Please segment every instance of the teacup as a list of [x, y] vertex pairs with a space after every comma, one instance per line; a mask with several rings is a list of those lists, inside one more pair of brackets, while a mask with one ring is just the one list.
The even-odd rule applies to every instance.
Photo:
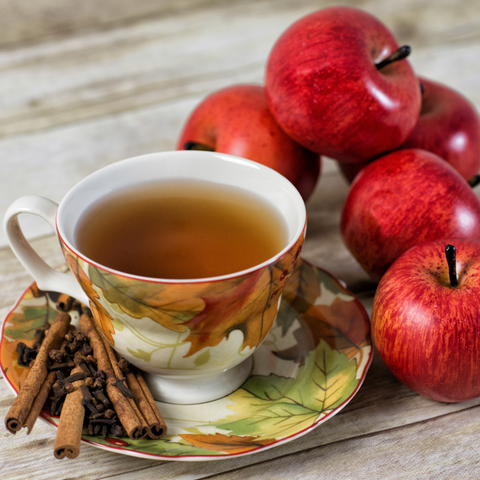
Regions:
[[[114, 163], [87, 176], [69, 191], [59, 205], [43, 197], [27, 196], [16, 200], [9, 208], [5, 216], [4, 225], [12, 249], [27, 270], [31, 273], [40, 289], [68, 294], [91, 307], [97, 327], [117, 352], [146, 373], [146, 379], [156, 399], [164, 402], [187, 404], [206, 402], [229, 394], [241, 385], [249, 375], [252, 364], [251, 355], [262, 343], [277, 316], [282, 292], [300, 254], [306, 230], [306, 210], [301, 196], [291, 183], [272, 169], [242, 158], [212, 152], [192, 151], [176, 151], [143, 155]], [[177, 279], [143, 277], [109, 268], [87, 257], [78, 247], [75, 230], [82, 215], [101, 198], [128, 187], [143, 185], [154, 180], [165, 181], [180, 179], [206, 181], [231, 188], [236, 188], [259, 196], [277, 211], [286, 225], [286, 238], [280, 251], [261, 263], [240, 271], [207, 278]], [[49, 267], [37, 254], [24, 237], [17, 218], [20, 213], [30, 213], [42, 217], [55, 229], [70, 273], [62, 273]]]

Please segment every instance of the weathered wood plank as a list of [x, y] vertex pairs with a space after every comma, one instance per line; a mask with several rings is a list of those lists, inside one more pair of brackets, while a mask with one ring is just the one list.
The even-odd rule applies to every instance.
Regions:
[[[169, 16], [104, 32], [89, 33], [81, 36], [0, 53], [0, 133], [7, 136], [0, 143], [0, 169], [4, 179], [0, 193], [0, 216], [14, 199], [23, 194], [38, 193], [59, 201], [70, 187], [95, 169], [120, 159], [147, 152], [173, 149], [182, 126], [190, 113], [203, 96], [218, 88], [238, 82], [261, 82], [264, 63], [273, 42], [283, 29], [301, 15], [318, 7], [314, 2], [278, 2], [273, 9], [268, 0], [245, 6], [233, 2], [231, 6], [209, 4], [208, 8], [184, 12], [181, 19]], [[445, 28], [445, 12], [451, 12], [453, 25], [442, 39], [442, 48], [432, 45], [414, 51], [412, 62], [419, 73], [456, 87], [479, 106], [480, 93], [476, 85], [479, 44], [472, 38], [459, 38], [460, 26], [473, 21], [460, 3], [454, 14], [448, 9], [431, 9], [406, 0], [399, 2], [406, 10], [397, 7], [385, 8], [380, 0], [365, 1], [365, 8], [386, 19], [391, 18], [396, 30], [405, 37], [423, 34], [421, 28], [406, 30], [404, 18], [408, 11], [411, 24], [417, 25], [417, 18], [434, 18], [439, 20], [428, 23], [427, 30]], [[28, 219], [29, 234], [44, 235], [50, 232], [43, 222]], [[5, 235], [0, 231], [0, 246], [5, 245]], [[211, 29], [211, 23], [219, 23], [219, 28]]]
[[[225, 478], [231, 480], [248, 478], [255, 479], [288, 478], [292, 479], [321, 478], [327, 480], [341, 480], [381, 478], [385, 480], [411, 479], [426, 480], [435, 479], [444, 480], [456, 478], [468, 479], [479, 478], [480, 470], [477, 418], [480, 412], [480, 407], [476, 406], [453, 414], [448, 414], [434, 420], [426, 420], [417, 424], [385, 431], [371, 436], [359, 437], [342, 442], [305, 450], [299, 454], [276, 459], [236, 471], [210, 477], [219, 480]], [[120, 475], [120, 480], [128, 477]]]
[[[288, 478], [305, 479], [316, 468], [327, 464], [326, 475], [334, 472], [342, 478], [352, 478], [353, 469], [346, 459], [336, 457], [337, 450], [344, 456], [353, 451], [358, 451], [353, 458], [360, 464], [359, 479], [370, 468], [376, 467], [382, 478], [392, 478], [401, 473], [401, 469], [389, 471], [389, 463], [385, 464], [383, 459], [385, 455], [396, 456], [394, 445], [402, 445], [397, 449], [412, 455], [417, 451], [417, 456], [427, 455], [427, 466], [433, 466], [435, 460], [439, 460], [441, 465], [447, 465], [447, 461], [441, 459], [450, 454], [450, 447], [455, 443], [458, 449], [469, 451], [475, 429], [472, 419], [478, 416], [479, 400], [453, 404], [434, 402], [417, 395], [399, 383], [388, 371], [377, 354], [364, 384], [354, 399], [336, 416], [304, 436], [284, 445], [261, 453], [224, 461], [186, 463], [154, 461], [133, 458], [94, 448], [83, 444], [80, 456], [76, 461], [68, 463], [68, 478], [100, 479], [113, 477], [123, 479], [130, 479], [137, 471], [141, 471], [145, 478], [188, 479], [221, 478], [257, 478], [285, 478], [283, 471], [290, 464], [295, 465], [288, 472]], [[57, 461], [51, 462], [55, 428], [40, 422], [28, 438], [23, 431], [14, 436], [7, 433], [0, 437], [1, 456], [0, 467], [12, 470], [15, 465], [22, 465], [21, 476], [11, 478], [50, 478], [64, 466]], [[0, 418], [4, 417], [13, 398], [4, 381], [0, 381]], [[378, 443], [376, 439], [381, 439], [390, 446], [378, 457]], [[451, 440], [436, 442], [435, 437], [441, 434]], [[404, 442], [416, 441], [416, 447], [412, 451]], [[464, 435], [465, 422], [470, 424], [468, 435]], [[438, 422], [438, 430], [432, 438], [429, 429], [435, 430]], [[430, 442], [426, 450], [422, 450], [423, 442]], [[412, 432], [411, 437], [405, 438], [405, 431]], [[341, 477], [343, 464], [346, 476]], [[38, 465], [42, 465], [42, 472], [38, 472]], [[402, 478], [422, 478], [421, 476], [407, 477]], [[432, 476], [428, 478], [450, 478]], [[317, 464], [317, 457], [323, 459]]]
[[[320, 7], [317, 2], [277, 2], [273, 9], [270, 1], [251, 2], [246, 5], [240, 2], [212, 2], [202, 9], [188, 9], [189, 1], [183, 0], [180, 15], [152, 15], [147, 21], [106, 31], [90, 32], [53, 42], [0, 52], [0, 92], [0, 137], [44, 129], [77, 121], [124, 112], [181, 98], [198, 98], [216, 89], [238, 82], [263, 80], [263, 69], [270, 50], [279, 35], [298, 18]], [[478, 100], [477, 88], [461, 83], [459, 69], [448, 69], [450, 57], [460, 69], [475, 68], [475, 62], [461, 59], [464, 46], [469, 48], [467, 55], [478, 55], [478, 32], [480, 23], [463, 4], [443, 8], [419, 6], [412, 0], [402, 0], [397, 7], [386, 9], [380, 0], [365, 1], [363, 7], [376, 15], [390, 27], [401, 43], [410, 43], [413, 47], [412, 61], [421, 74], [434, 73], [433, 77], [439, 80], [447, 78], [452, 86], [461, 85], [467, 97], [475, 93], [474, 103]], [[139, 4], [147, 9], [153, 6], [145, 1]], [[114, 2], [109, 1], [104, 9], [108, 12]], [[422, 18], [431, 18], [436, 21], [421, 23]], [[435, 59], [429, 59], [433, 49]], [[428, 66], [434, 61], [435, 69]]]
[[[306, 0], [181, 0], [157, 2], [150, 0], [107, 0], [103, 1], [39, 0], [35, 2], [0, 0], [0, 202], [0, 217], [13, 199], [27, 193], [43, 194], [59, 201], [70, 187], [93, 170], [117, 160], [142, 153], [173, 149], [183, 122], [203, 96], [223, 86], [241, 82], [261, 82], [269, 50], [280, 33], [298, 17], [333, 2]], [[453, 405], [434, 402], [414, 394], [395, 379], [377, 356], [360, 391], [341, 413], [302, 438], [263, 453], [226, 461], [185, 463], [153, 461], [124, 456], [83, 445], [77, 461], [53, 461], [54, 428], [44, 423], [37, 424], [32, 434], [0, 435], [0, 470], [13, 479], [31, 478], [176, 478], [387, 478], [477, 478], [480, 472], [475, 428], [480, 399]], [[390, 27], [400, 42], [413, 45], [412, 63], [417, 73], [457, 88], [478, 107], [480, 103], [478, 56], [480, 52], [480, 5], [469, 0], [435, 2], [368, 0], [346, 0], [345, 4], [356, 5], [375, 14]], [[345, 280], [350, 288], [361, 296], [363, 304], [370, 310], [374, 286], [342, 244], [339, 229], [340, 210], [349, 187], [338, 173], [334, 162], [326, 161], [322, 179], [308, 205], [309, 229], [303, 256]], [[5, 315], [21, 292], [32, 282], [30, 277], [8, 249], [0, 249], [0, 318]], [[56, 240], [45, 227], [32, 225], [31, 235], [49, 234], [34, 241], [34, 246], [53, 265], [64, 263]], [[2, 378], [0, 382], [0, 418], [4, 417], [14, 397]]]
[[[234, 12], [238, 10], [251, 9], [253, 15], [257, 12], [256, 5], [265, 5], [269, 14], [278, 8], [296, 10], [306, 8], [312, 10], [338, 3], [329, 1], [295, 0], [256, 0], [164, 0], [160, 2], [153, 0], [106, 0], [99, 2], [92, 0], [84, 0], [80, 3], [73, 0], [38, 0], [34, 2], [23, 2], [15, 0], [3, 0], [0, 4], [0, 48], [11, 48], [35, 42], [58, 41], [63, 38], [84, 33], [128, 26], [170, 16], [182, 16], [200, 10], [205, 11], [224, 10]], [[400, 0], [394, 3], [381, 0], [367, 0], [360, 3], [356, 0], [344, 0], [342, 4], [361, 8], [376, 15], [389, 25], [397, 36], [418, 44], [440, 44], [446, 41], [478, 37], [476, 21], [479, 11], [479, 5], [468, 0], [444, 0], [440, 2], [420, 2], [413, 0]]]
[[134, 2], [127, 0], [105, 0], [101, 2], [94, 0], [84, 0], [80, 2], [73, 0], [39, 0], [35, 2], [21, 2], [14, 0], [3, 0], [0, 4], [0, 48], [17, 48], [22, 45], [48, 41], [57, 41], [62, 38], [81, 33], [122, 27], [150, 20], [156, 17], [177, 15], [185, 11], [192, 11], [198, 9], [221, 8], [223, 0], [164, 0], [160, 2], [155, 0], [138, 0]]

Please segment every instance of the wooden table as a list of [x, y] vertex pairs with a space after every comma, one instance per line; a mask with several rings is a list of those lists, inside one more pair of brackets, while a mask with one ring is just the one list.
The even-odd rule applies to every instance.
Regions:
[[[35, 192], [59, 201], [68, 189], [87, 174], [112, 162], [138, 154], [174, 149], [181, 127], [191, 110], [205, 95], [221, 87], [242, 82], [262, 82], [265, 63], [271, 47], [282, 31], [300, 16], [335, 2], [304, 0], [135, 0], [81, 0], [36, 0], [2, 0], [0, 8], [0, 215], [16, 197]], [[447, 405], [422, 398], [398, 382], [388, 371], [377, 354], [360, 391], [340, 413], [305, 436], [277, 448], [249, 456], [227, 460], [188, 463], [145, 460], [107, 452], [85, 444], [78, 459], [57, 461], [53, 457], [54, 428], [41, 422], [28, 437], [23, 431], [14, 436], [4, 430], [0, 438], [0, 468], [2, 478], [25, 479], [255, 478], [324, 479], [403, 478], [478, 478], [480, 474], [479, 420], [480, 400]], [[379, 17], [394, 33], [400, 44], [409, 44], [414, 49], [410, 59], [417, 73], [457, 89], [480, 107], [480, 3], [469, 0], [451, 0], [423, 2], [416, 0], [347, 0], [342, 3], [359, 6]], [[308, 203], [309, 227], [304, 257], [317, 263], [345, 281], [370, 312], [375, 287], [343, 245], [339, 233], [340, 210], [349, 187], [333, 162], [326, 158], [319, 186]], [[7, 247], [3, 233], [0, 237], [0, 312], [2, 319], [32, 280]], [[37, 250], [54, 266], [63, 263], [57, 242], [46, 224], [33, 222], [24, 225]], [[0, 382], [0, 411], [3, 419], [14, 397], [2, 378]]]

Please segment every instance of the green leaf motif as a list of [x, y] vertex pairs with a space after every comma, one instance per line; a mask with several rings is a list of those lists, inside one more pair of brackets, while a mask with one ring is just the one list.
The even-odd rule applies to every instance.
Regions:
[[125, 326], [122, 322], [115, 318], [111, 318], [113, 319], [111, 321], [112, 325], [116, 331], [123, 331], [125, 327]]
[[323, 284], [325, 288], [335, 295], [342, 294], [351, 296], [351, 294], [348, 294], [342, 286], [329, 274], [320, 269], [316, 269], [319, 284]]
[[[215, 455], [224, 455], [223, 453], [196, 447], [184, 441], [178, 442], [173, 442], [164, 439], [153, 441], [149, 438], [140, 440], [124, 439], [121, 440], [127, 440], [127, 445], [116, 447], [126, 450], [130, 450], [155, 455], [169, 456], [174, 457], [178, 456], [201, 455], [206, 455], [210, 456]], [[111, 443], [107, 442], [100, 436], [95, 437], [83, 436], [82, 438], [92, 441], [95, 443], [103, 444], [111, 447]]]
[[202, 299], [191, 295], [184, 289], [179, 289], [171, 285], [144, 282], [103, 271], [91, 265], [89, 269], [89, 276], [92, 283], [101, 289], [106, 300], [112, 304], [116, 304], [125, 313], [135, 318], [148, 317], [162, 325], [175, 331], [182, 332], [186, 329], [182, 324], [193, 317], [205, 307]]
[[40, 307], [23, 307], [23, 314], [17, 314], [11, 319], [15, 326], [16, 327], [9, 327], [5, 329], [5, 336], [18, 340], [33, 340], [35, 337], [35, 329], [44, 327], [47, 319], [51, 323], [58, 313], [54, 309], [48, 308], [48, 312], [45, 306]]
[[196, 357], [194, 362], [197, 367], [199, 367], [206, 364], [210, 359], [210, 349], [207, 349], [207, 350]]
[[136, 350], [133, 350], [127, 347], [127, 351], [132, 355], [135, 357], [145, 361], [146, 362], [150, 362], [151, 358], [152, 352], [146, 352], [140, 349]]
[[282, 338], [286, 335], [292, 326], [295, 320], [299, 315], [297, 311], [295, 310], [293, 306], [283, 299], [282, 302], [282, 308], [279, 309], [276, 320], [277, 325], [282, 328]]
[[251, 377], [241, 388], [228, 397], [237, 403], [229, 407], [237, 413], [215, 424], [218, 428], [229, 430], [236, 435], [257, 435], [263, 438], [283, 438], [313, 425], [319, 416], [339, 406], [348, 399], [358, 385], [355, 360], [349, 361], [345, 355], [331, 348], [322, 340], [316, 350], [310, 353], [305, 365], [300, 368], [296, 379], [280, 377], [272, 374], [268, 378], [256, 376]]

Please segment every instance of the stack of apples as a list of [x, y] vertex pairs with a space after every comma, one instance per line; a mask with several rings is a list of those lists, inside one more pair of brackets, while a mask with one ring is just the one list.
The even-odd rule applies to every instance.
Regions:
[[436, 400], [452, 402], [480, 397], [480, 201], [471, 188], [480, 168], [480, 119], [474, 107], [464, 96], [449, 87], [417, 76], [406, 58], [410, 53], [410, 46], [400, 46], [387, 27], [368, 12], [349, 7], [330, 7], [311, 13], [290, 26], [274, 44], [267, 63], [264, 85], [236, 85], [211, 94], [195, 109], [185, 125], [178, 144], [178, 149], [205, 149], [242, 156], [272, 167], [292, 181], [306, 201], [312, 193], [320, 175], [322, 155], [336, 160], [342, 173], [351, 185], [343, 207], [340, 225], [342, 237], [348, 249], [370, 276], [379, 282], [372, 311], [372, 332], [376, 347], [385, 363], [400, 380], [418, 393]]

